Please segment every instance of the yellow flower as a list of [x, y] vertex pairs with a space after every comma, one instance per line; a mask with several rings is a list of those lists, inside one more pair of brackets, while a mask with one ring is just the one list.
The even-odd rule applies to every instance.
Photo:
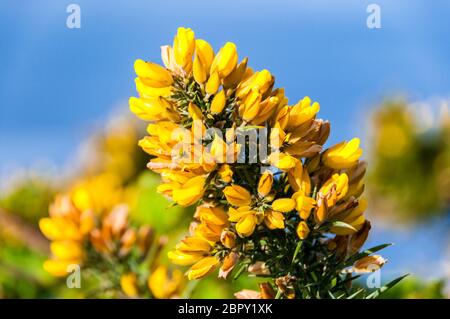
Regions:
[[180, 27], [178, 29], [176, 37], [174, 38], [173, 49], [175, 59], [176, 63], [180, 66], [187, 72], [191, 71], [192, 63], [192, 58], [196, 45], [194, 32], [190, 28], [186, 28]]
[[194, 217], [198, 218], [201, 222], [208, 223], [219, 226], [227, 226], [228, 222], [228, 217], [226, 213], [223, 209], [222, 207], [218, 207], [205, 204], [202, 205], [197, 207]]
[[309, 174], [307, 170], [302, 165], [301, 161], [296, 161], [295, 164], [294, 168], [290, 169], [288, 172], [288, 180], [290, 185], [293, 189], [293, 190], [297, 192], [300, 191], [307, 195], [310, 194], [311, 190], [311, 184]]
[[221, 90], [220, 92], [215, 95], [211, 103], [211, 105], [210, 109], [212, 114], [217, 114], [221, 113], [225, 106], [226, 102], [226, 98], [224, 90]]
[[239, 258], [238, 254], [232, 251], [223, 259], [223, 263], [221, 268], [220, 269], [219, 273], [218, 278], [221, 278], [226, 279], [235, 266], [239, 259]]
[[56, 258], [66, 260], [77, 260], [82, 258], [83, 254], [82, 248], [79, 242], [72, 241], [68, 240], [63, 240], [65, 241], [55, 241], [51, 243], [50, 248], [52, 253]]
[[223, 230], [226, 225], [216, 225], [212, 223], [206, 222], [201, 222], [201, 223], [195, 226], [194, 228], [194, 232], [196, 236], [203, 238], [210, 242], [213, 245], [219, 241], [220, 240], [220, 236]]
[[274, 83], [274, 79], [272, 75], [271, 75], [269, 71], [264, 69], [264, 70], [257, 72], [253, 74], [246, 80], [240, 84], [236, 94], [239, 99], [243, 99], [253, 90], [257, 90], [262, 96], [272, 87]]
[[209, 242], [202, 238], [201, 237], [191, 236], [192, 237], [187, 237], [185, 238], [180, 242], [176, 245], [176, 249], [183, 252], [188, 253], [203, 253], [208, 252], [211, 250], [211, 246]]
[[120, 283], [122, 290], [125, 294], [127, 296], [133, 298], [138, 296], [137, 281], [137, 279], [136, 274], [132, 273], [126, 273], [128, 274], [123, 274], [120, 278]]
[[203, 119], [203, 115], [202, 112], [198, 106], [191, 102], [188, 106], [188, 112], [190, 116], [194, 121], [197, 120], [201, 120]]
[[226, 247], [230, 249], [234, 248], [236, 244], [236, 234], [228, 230], [224, 230], [221, 234], [220, 239], [221, 243]]
[[203, 258], [196, 263], [188, 270], [187, 275], [189, 280], [198, 279], [202, 278], [212, 272], [220, 262], [218, 258], [214, 256], [209, 256], [211, 257], [207, 257]]
[[360, 230], [363, 226], [366, 220], [364, 216], [364, 213], [367, 208], [368, 204], [366, 200], [361, 199], [356, 207], [348, 211], [345, 211], [345, 215], [341, 218], [337, 218], [338, 220], [343, 222], [353, 227], [355, 230], [350, 229], [347, 227], [343, 227], [335, 226], [330, 229], [331, 232], [337, 235], [349, 235], [354, 233]]
[[173, 200], [178, 204], [182, 206], [189, 206], [193, 204], [199, 200], [203, 197], [204, 189], [204, 185], [206, 178], [203, 176], [197, 176], [190, 179], [179, 188], [173, 189]]
[[199, 57], [196, 55], [195, 54], [193, 65], [193, 75], [196, 82], [202, 84], [207, 80], [207, 75], [208, 77], [207, 71], [204, 66], [200, 61]]
[[54, 218], [42, 218], [39, 222], [39, 226], [41, 231], [48, 239], [53, 240], [73, 240], [77, 241], [82, 239], [82, 235], [77, 225], [73, 221], [60, 217]]
[[210, 44], [204, 40], [198, 39], [195, 41], [196, 47], [193, 68], [193, 72], [194, 78], [198, 83], [202, 84], [206, 81], [209, 76], [210, 67], [212, 63], [214, 56], [214, 52]]
[[229, 74], [226, 78], [223, 79], [223, 84], [225, 88], [229, 88], [237, 86], [242, 80], [245, 75], [246, 71], [248, 70], [247, 68], [248, 58], [244, 58], [239, 64], [233, 72]]
[[329, 149], [324, 153], [322, 158], [325, 165], [331, 168], [336, 169], [340, 169], [349, 168], [356, 165], [358, 161], [362, 154], [362, 150], [363, 149], [359, 148], [360, 141], [358, 138], [354, 138], [348, 142], [342, 142], [334, 146]]
[[319, 192], [327, 197], [327, 203], [328, 207], [332, 206], [346, 195], [348, 190], [348, 177], [346, 173], [339, 174], [337, 173], [332, 175], [332, 177], [324, 183]]
[[238, 61], [238, 57], [236, 47], [234, 43], [228, 42], [219, 50], [212, 63], [211, 68], [211, 72], [217, 72], [220, 78], [224, 78], [233, 72], [236, 67]]
[[175, 250], [168, 252], [168, 256], [171, 261], [176, 264], [181, 265], [190, 265], [200, 260], [205, 256], [210, 254], [211, 248], [211, 244], [205, 239], [201, 237], [195, 236], [191, 236], [185, 238], [180, 242], [176, 245]]
[[183, 282], [183, 273], [179, 270], [175, 270], [170, 273], [166, 266], [160, 265], [150, 274], [148, 281], [148, 287], [152, 293], [153, 297], [160, 299], [165, 299], [177, 296], [182, 286]]
[[138, 77], [138, 78], [135, 79], [135, 83], [137, 92], [144, 98], [149, 98], [153, 97], [154, 98], [162, 96], [163, 97], [168, 97], [171, 95], [172, 91], [172, 86], [158, 88], [156, 87], [152, 87], [145, 84], [142, 79]]
[[220, 176], [220, 177], [225, 183], [229, 183], [232, 181], [233, 173], [233, 172], [228, 164], [223, 164], [220, 168], [218, 172]]
[[184, 266], [191, 265], [201, 259], [204, 255], [202, 252], [198, 253], [193, 253], [195, 252], [189, 253], [184, 252], [177, 250], [172, 250], [174, 251], [169, 251], [167, 256], [171, 261], [171, 262], [175, 264]]
[[288, 130], [299, 126], [315, 118], [316, 115], [320, 109], [319, 103], [315, 102], [311, 105], [311, 100], [309, 97], [305, 97], [290, 109], [289, 120], [287, 126]]
[[205, 89], [206, 93], [207, 93], [211, 95], [216, 94], [220, 86], [220, 80], [219, 76], [217, 72], [212, 72], [206, 84]]
[[303, 240], [307, 238], [310, 232], [310, 230], [306, 222], [305, 221], [301, 221], [298, 225], [296, 231], [299, 238]]
[[264, 197], [269, 194], [272, 188], [273, 180], [273, 174], [269, 171], [265, 171], [261, 176], [258, 185], [258, 193], [260, 197]]
[[304, 195], [304, 193], [300, 191], [293, 194], [292, 199], [296, 202], [296, 206], [295, 208], [299, 213], [300, 217], [304, 220], [308, 219], [309, 216], [316, 203], [316, 201], [312, 198]]
[[289, 198], [279, 198], [281, 199], [276, 199], [272, 204], [272, 209], [276, 211], [286, 213], [292, 211], [296, 207], [296, 203], [293, 199]]
[[256, 212], [252, 210], [249, 206], [243, 206], [236, 209], [230, 207], [229, 214], [229, 221], [233, 222], [237, 222], [235, 227], [238, 234], [242, 237], [246, 237], [250, 236], [254, 232], [257, 222]]
[[44, 262], [43, 267], [45, 271], [56, 277], [63, 277], [67, 275], [68, 275], [69, 267], [71, 265], [78, 265], [82, 262], [79, 260], [67, 260], [53, 259], [49, 259]]
[[150, 62], [146, 62], [140, 59], [137, 59], [134, 64], [134, 68], [137, 75], [144, 84], [150, 86], [150, 87], [161, 88], [167, 87], [172, 85], [173, 79], [169, 71], [157, 64]]
[[238, 206], [245, 206], [250, 205], [251, 201], [251, 195], [248, 190], [241, 186], [233, 184], [233, 185], [225, 187], [223, 191], [224, 194], [227, 200], [231, 205]]
[[195, 41], [196, 49], [196, 53], [198, 56], [200, 60], [205, 67], [205, 69], [209, 71], [210, 68], [214, 58], [214, 51], [211, 45], [206, 41], [202, 39], [198, 39]]
[[262, 97], [258, 89], [252, 89], [251, 91], [245, 98], [242, 102], [239, 108], [239, 112], [242, 117], [246, 122], [250, 122], [252, 120], [257, 116], [260, 111], [260, 104]]
[[284, 215], [281, 213], [277, 211], [267, 211], [264, 216], [264, 222], [267, 227], [272, 230], [275, 229], [282, 229], [285, 227], [284, 222]]
[[256, 125], [259, 125], [265, 122], [271, 117], [279, 103], [279, 98], [274, 96], [271, 96], [262, 101], [259, 105], [259, 111], [256, 117], [254, 117], [250, 122]]
[[296, 166], [296, 165], [299, 160], [290, 155], [283, 153], [275, 153], [277, 152], [270, 154], [269, 159], [270, 163], [276, 167], [283, 171], [288, 171]]

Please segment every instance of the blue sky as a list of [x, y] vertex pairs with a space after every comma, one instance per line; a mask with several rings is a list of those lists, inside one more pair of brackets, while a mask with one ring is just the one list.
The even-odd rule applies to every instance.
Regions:
[[[74, 154], [78, 144], [107, 118], [113, 108], [125, 108], [128, 97], [135, 94], [133, 64], [136, 57], [159, 62], [159, 45], [171, 43], [178, 26], [192, 27], [198, 36], [211, 42], [216, 49], [227, 41], [236, 42], [240, 57], [249, 56], [251, 66], [256, 69], [267, 68], [274, 74], [278, 85], [285, 87], [291, 103], [307, 95], [321, 103], [321, 117], [332, 121], [331, 143], [357, 135], [364, 136], [366, 124], [365, 114], [385, 97], [401, 93], [415, 100], [450, 96], [450, 42], [447, 37], [450, 30], [450, 1], [426, 1], [396, 0], [375, 1], [291, 0], [163, 1], [130, 0], [126, 1], [75, 0], [71, 1], [8, 1], [3, 1], [0, 16], [0, 154], [0, 177], [16, 168], [30, 166], [37, 162], [63, 166]], [[396, 240], [401, 247], [391, 249], [395, 265], [416, 268], [396, 256], [404, 250], [413, 230], [396, 236], [382, 231], [375, 234], [374, 240]], [[375, 2], [381, 6], [382, 29], [371, 30], [366, 27], [366, 6]], [[66, 24], [66, 8], [71, 2], [81, 6], [81, 29], [67, 29]], [[432, 242], [427, 242], [425, 238], [417, 241], [428, 255], [440, 253], [447, 239], [444, 235]], [[434, 226], [445, 234], [448, 224], [426, 227], [426, 231], [435, 231]]]

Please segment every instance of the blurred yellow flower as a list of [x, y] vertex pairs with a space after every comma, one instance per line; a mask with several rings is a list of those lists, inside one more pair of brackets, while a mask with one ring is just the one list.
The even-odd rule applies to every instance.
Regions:
[[179, 270], [175, 270], [170, 273], [166, 266], [160, 265], [154, 270], [152, 272], [148, 280], [148, 286], [154, 297], [160, 299], [164, 299], [177, 297], [181, 291], [181, 289], [183, 286], [183, 273]]

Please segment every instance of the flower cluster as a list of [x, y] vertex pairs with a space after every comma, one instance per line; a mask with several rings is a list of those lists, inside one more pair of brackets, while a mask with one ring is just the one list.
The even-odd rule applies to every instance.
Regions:
[[[125, 204], [117, 205], [109, 212], [100, 217], [92, 208], [83, 209], [84, 202], [76, 202], [73, 195], [58, 195], [50, 207], [49, 216], [40, 220], [39, 225], [42, 232], [51, 242], [50, 246], [52, 257], [44, 263], [44, 269], [51, 274], [58, 277], [66, 276], [77, 268], [86, 274], [95, 273], [95, 277], [101, 277], [101, 284], [106, 286], [98, 294], [104, 296], [109, 292], [114, 295], [121, 290], [123, 294], [129, 297], [147, 296], [149, 292], [155, 298], [168, 298], [173, 297], [180, 293], [182, 286], [182, 275], [179, 270], [170, 273], [166, 267], [157, 263], [158, 257], [165, 242], [164, 238], [157, 239], [152, 229], [146, 225], [136, 228], [129, 225], [128, 216], [128, 208]], [[148, 278], [147, 283], [149, 288], [145, 289], [145, 278]], [[95, 292], [92, 296], [99, 296]]]
[[[363, 178], [366, 166], [360, 159], [362, 152], [357, 138], [323, 149], [330, 132], [330, 123], [317, 118], [320, 105], [307, 97], [290, 106], [282, 88], [274, 88], [275, 78], [268, 70], [255, 71], [248, 66], [248, 58], [239, 61], [235, 44], [228, 42], [216, 53], [206, 40], [196, 39], [191, 29], [179, 28], [172, 46], [162, 46], [163, 66], [141, 60], [135, 61], [136, 85], [139, 96], [130, 98], [130, 109], [139, 117], [150, 122], [147, 129], [148, 135], [138, 143], [152, 158], [147, 167], [161, 175], [162, 183], [157, 190], [182, 206], [198, 205], [189, 236], [182, 240], [168, 256], [175, 264], [192, 265], [186, 274], [191, 279], [202, 278], [220, 266], [219, 276], [225, 278], [239, 265], [238, 275], [246, 269], [249, 273], [273, 279], [261, 285], [261, 292], [253, 295], [272, 297], [276, 296], [287, 298], [319, 298], [351, 294], [348, 285], [352, 279], [344, 270], [359, 260], [357, 270], [361, 271], [367, 254], [358, 254], [368, 235], [370, 224], [363, 215], [368, 204], [361, 198], [364, 188]], [[380, 267], [384, 262], [384, 258], [369, 256]]]

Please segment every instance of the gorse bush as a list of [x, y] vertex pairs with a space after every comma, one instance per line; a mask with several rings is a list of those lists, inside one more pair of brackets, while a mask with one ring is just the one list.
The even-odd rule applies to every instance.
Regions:
[[[282, 88], [274, 88], [276, 78], [267, 70], [255, 71], [248, 67], [248, 58], [239, 61], [235, 44], [228, 42], [216, 53], [207, 41], [195, 38], [192, 29], [179, 28], [172, 46], [162, 46], [163, 66], [141, 60], [135, 61], [136, 85], [139, 96], [130, 98], [130, 109], [140, 118], [150, 122], [147, 129], [149, 135], [138, 141], [143, 150], [153, 156], [147, 166], [163, 177], [158, 191], [182, 206], [196, 205], [196, 209], [189, 233], [168, 255], [173, 263], [190, 267], [186, 274], [189, 279], [199, 279], [219, 268], [219, 277], [226, 278], [233, 272], [235, 278], [245, 273], [265, 278], [260, 284], [260, 291], [245, 290], [237, 293], [237, 297], [266, 298], [337, 298], [354, 297], [364, 291], [351, 288], [351, 282], [359, 276], [353, 273], [369, 272], [380, 268], [386, 261], [380, 256], [371, 254], [387, 245], [382, 245], [368, 251], [360, 252], [371, 227], [363, 215], [368, 203], [362, 198], [366, 165], [361, 159], [360, 139], [354, 138], [325, 149], [324, 145], [330, 133], [330, 123], [317, 118], [320, 105], [307, 97], [290, 106]], [[375, 293], [365, 297], [375, 297]]]

